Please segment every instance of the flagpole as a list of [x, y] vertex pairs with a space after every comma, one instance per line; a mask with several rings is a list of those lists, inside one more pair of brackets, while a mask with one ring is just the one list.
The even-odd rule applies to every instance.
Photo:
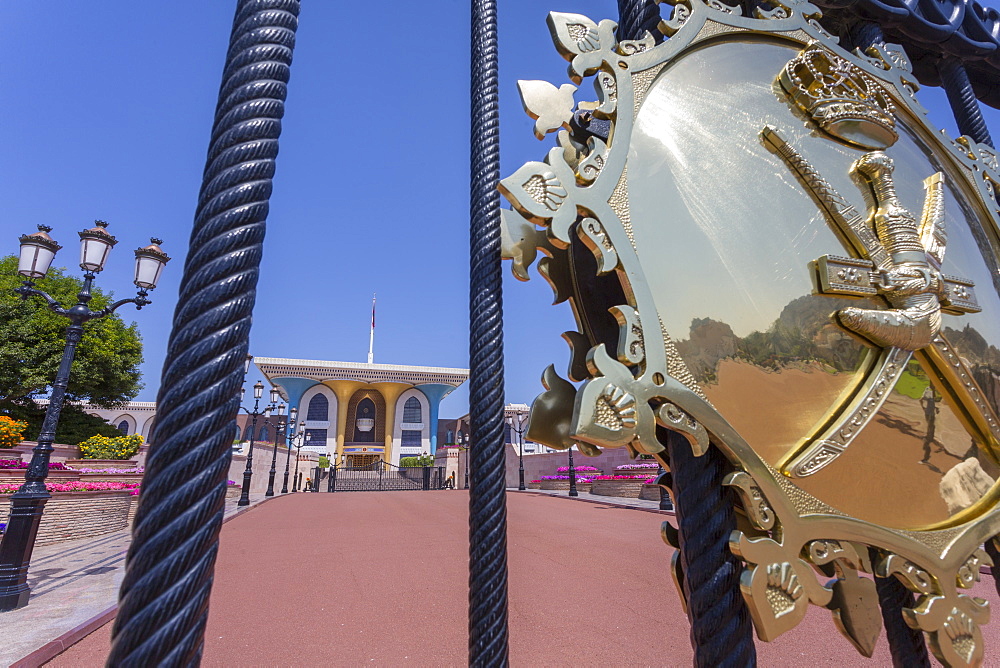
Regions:
[[373, 347], [375, 323], [375, 312], [376, 296], [373, 292], [372, 312], [372, 316], [370, 334], [370, 341], [369, 346], [368, 357], [367, 361], [369, 365], [373, 363]]

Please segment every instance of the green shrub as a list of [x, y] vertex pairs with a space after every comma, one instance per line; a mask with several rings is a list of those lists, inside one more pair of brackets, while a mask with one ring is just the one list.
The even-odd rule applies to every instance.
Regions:
[[143, 441], [141, 436], [137, 434], [112, 437], [95, 435], [80, 443], [79, 448], [82, 458], [87, 459], [97, 459], [128, 460], [137, 453]]
[[432, 466], [434, 463], [434, 457], [430, 455], [426, 455], [418, 457], [404, 457], [400, 459], [400, 468], [411, 467], [415, 467]]
[[330, 458], [324, 455], [320, 455], [318, 458], [318, 464], [319, 468], [325, 469], [330, 467]]

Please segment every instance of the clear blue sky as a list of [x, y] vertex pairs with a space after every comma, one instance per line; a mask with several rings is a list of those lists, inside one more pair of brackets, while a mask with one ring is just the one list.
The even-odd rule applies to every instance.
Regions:
[[[365, 361], [371, 293], [378, 292], [375, 362], [464, 367], [468, 365], [468, 3], [457, 0], [386, 4], [305, 0], [301, 14], [253, 326], [251, 352], [260, 356]], [[138, 322], [145, 344], [143, 400], [154, 401], [202, 171], [235, 3], [218, 0], [129, 1], [7, 0], [0, 7], [0, 95], [0, 252], [15, 253], [18, 236], [44, 222], [65, 247], [55, 263], [76, 269], [76, 232], [102, 217], [121, 241], [97, 284], [122, 296], [131, 295], [132, 250], [158, 234], [173, 257], [151, 307], [122, 314]], [[566, 82], [566, 64], [553, 49], [544, 18], [549, 9], [582, 13], [595, 19], [615, 17], [614, 0], [571, 0], [554, 3], [508, 0], [500, 2], [502, 175], [507, 176], [525, 161], [541, 159], [553, 138], [538, 143], [516, 95], [517, 79], [544, 79], [559, 85]], [[563, 371], [569, 354], [559, 334], [575, 327], [567, 305], [552, 308], [549, 286], [536, 276], [526, 285], [513, 280], [505, 265], [507, 401], [529, 403], [541, 390], [539, 375], [550, 362]], [[921, 91], [937, 125], [957, 133], [940, 91]], [[468, 409], [464, 386], [445, 401], [441, 416], [458, 416]], [[990, 109], [986, 113], [995, 136], [1000, 136], [1000, 112]]]

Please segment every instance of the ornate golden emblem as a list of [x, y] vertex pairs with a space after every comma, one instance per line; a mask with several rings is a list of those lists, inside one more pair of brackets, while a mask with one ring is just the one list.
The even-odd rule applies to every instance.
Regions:
[[[616, 41], [614, 22], [553, 12], [548, 24], [575, 86], [592, 78], [597, 99], [576, 101], [574, 86], [521, 81], [522, 99], [540, 137], [556, 131], [558, 140], [544, 161], [527, 163], [499, 184], [514, 209], [504, 212], [504, 253], [518, 278], [527, 281], [532, 263], [575, 314], [580, 330], [564, 334], [572, 352], [566, 379], [550, 366], [543, 375], [544, 393], [535, 401], [529, 435], [558, 448], [575, 443], [589, 455], [611, 446], [654, 455], [669, 467], [656, 429], [670, 429], [686, 437], [696, 455], [717, 446], [737, 468], [725, 483], [738, 490], [745, 521], [730, 547], [747, 565], [741, 584], [759, 636], [769, 641], [800, 622], [809, 603], [830, 608], [836, 625], [861, 653], [871, 656], [881, 625], [871, 573], [898, 578], [919, 597], [906, 622], [927, 633], [932, 650], [945, 665], [979, 665], [984, 654], [979, 626], [989, 620], [987, 603], [966, 593], [988, 559], [981, 546], [1000, 532], [1000, 425], [1000, 300], [995, 241], [1000, 229], [995, 193], [1000, 176], [995, 152], [964, 137], [952, 142], [933, 129], [914, 94], [917, 87], [902, 53], [893, 46], [848, 54], [815, 22], [820, 10], [808, 2], [785, 0], [751, 18], [721, 0], [679, 0], [661, 28], [671, 39]], [[607, 135], [571, 130], [574, 110], [611, 124]]]

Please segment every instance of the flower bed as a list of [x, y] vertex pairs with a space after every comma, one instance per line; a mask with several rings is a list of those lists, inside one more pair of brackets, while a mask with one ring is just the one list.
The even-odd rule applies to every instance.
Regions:
[[[540, 480], [540, 489], [545, 490], [570, 490], [570, 477], [567, 475], [558, 475], [556, 476], [542, 476]], [[576, 476], [576, 486], [578, 491], [590, 491], [591, 478], [583, 476]]]
[[529, 481], [525, 485], [527, 489], [541, 489], [541, 480], [533, 480]]
[[646, 478], [645, 476], [639, 477], [615, 476], [601, 476], [594, 480], [591, 490], [592, 494], [596, 495], [638, 499]]
[[[46, 481], [55, 481], [59, 482], [74, 481], [80, 478], [78, 472], [69, 470], [50, 469], [47, 476]], [[14, 483], [16, 481], [24, 482], [26, 469], [0, 469], [0, 483]]]
[[624, 474], [631, 472], [638, 473], [654, 473], [659, 467], [657, 463], [642, 462], [635, 463], [619, 465], [614, 469], [622, 474]]
[[[587, 476], [598, 475], [602, 473], [601, 469], [591, 466], [574, 466], [574, 469], [577, 475], [585, 475]], [[570, 468], [567, 466], [561, 466], [556, 469], [557, 473], [568, 475]]]
[[[127, 528], [131, 508], [134, 504], [133, 488], [138, 486], [121, 483], [92, 483], [70, 482], [70, 483], [46, 485], [54, 494], [46, 503], [36, 539], [36, 546], [96, 536], [122, 530]], [[9, 498], [2, 498], [0, 502], [0, 514], [7, 518], [9, 512]], [[8, 495], [17, 489], [17, 485], [0, 484], [0, 494]], [[111, 487], [93, 487], [106, 485]]]
[[[6, 459], [0, 459], [0, 483], [15, 483], [19, 485], [24, 479], [26, 471], [29, 467], [29, 463], [16, 459]], [[79, 479], [79, 474], [75, 471], [70, 470], [61, 462], [50, 462], [47, 480], [62, 482]]]
[[[0, 470], [23, 470], [29, 468], [29, 462], [21, 461], [23, 460], [19, 457], [15, 459], [0, 459]], [[50, 471], [55, 470], [67, 470], [68, 468], [63, 462], [50, 462], [48, 465]]]
[[134, 466], [130, 468], [93, 468], [87, 467], [75, 469], [79, 474], [81, 480], [90, 481], [129, 482], [137, 483], [141, 482], [145, 468], [141, 466]]
[[81, 471], [86, 469], [106, 471], [110, 469], [134, 472], [140, 468], [135, 460], [92, 459], [72, 459], [65, 462], [68, 467], [77, 471]]

